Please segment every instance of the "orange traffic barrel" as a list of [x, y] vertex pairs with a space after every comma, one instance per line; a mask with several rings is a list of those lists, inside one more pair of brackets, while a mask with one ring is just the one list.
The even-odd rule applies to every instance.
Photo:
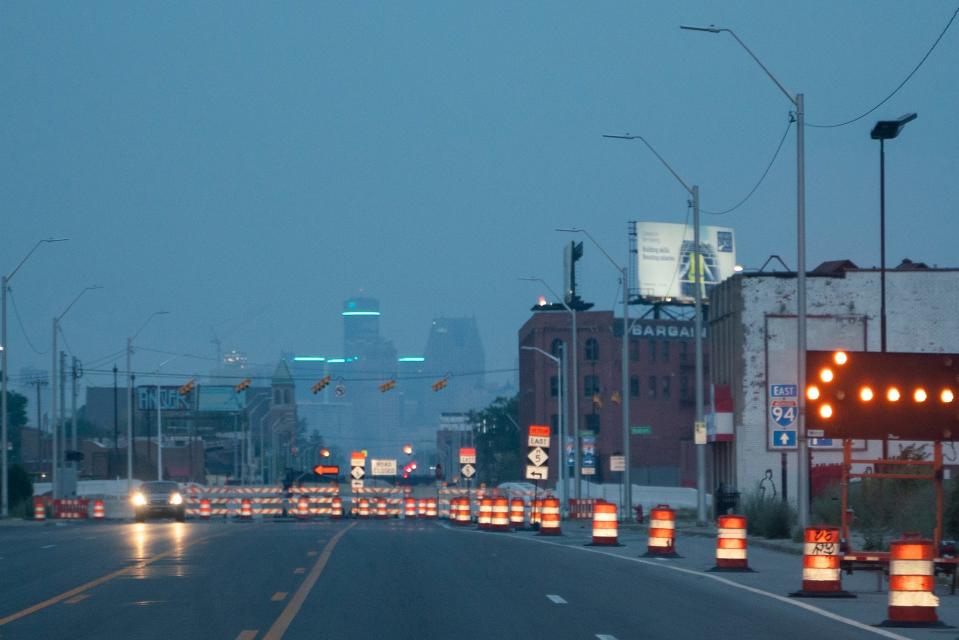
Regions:
[[332, 500], [331, 517], [335, 519], [340, 519], [343, 515], [343, 510], [342, 501], [341, 497], [335, 496]]
[[417, 515], [417, 504], [416, 499], [411, 497], [407, 497], [404, 501], [404, 517], [407, 519], [415, 519]]
[[530, 525], [535, 528], [540, 524], [541, 511], [542, 507], [542, 500], [537, 498], [533, 500], [531, 504]]
[[296, 508], [296, 514], [297, 518], [301, 519], [305, 519], [309, 517], [310, 513], [309, 498], [306, 496], [301, 496], [297, 499]]
[[201, 518], [208, 519], [211, 517], [211, 504], [209, 499], [204, 498], [200, 500], [199, 514]]
[[104, 501], [100, 499], [96, 499], [93, 503], [93, 519], [105, 519], [105, 508]]
[[904, 534], [902, 539], [890, 542], [888, 618], [880, 626], [932, 627], [942, 625], [937, 618], [938, 597], [934, 595], [935, 579], [935, 551], [933, 541], [919, 538], [918, 534]]
[[619, 546], [618, 539], [618, 532], [617, 509], [615, 504], [599, 500], [593, 504], [592, 537], [592, 545], [599, 546]]
[[242, 519], [252, 519], [252, 512], [251, 501], [247, 498], [242, 498], [240, 506], [239, 517]]
[[437, 498], [426, 498], [426, 512], [425, 517], [429, 519], [437, 519], [438, 513]]
[[454, 498], [453, 503], [454, 523], [461, 526], [468, 525], [471, 523], [471, 514], [470, 499], [467, 497], [463, 497], [459, 498]]
[[505, 497], [495, 497], [493, 501], [491, 514], [490, 529], [496, 531], [508, 531], [510, 522], [509, 519], [509, 500]]
[[716, 563], [713, 570], [718, 571], [749, 571], [747, 553], [747, 520], [745, 516], [735, 515], [722, 515], [717, 518], [717, 532]]
[[370, 504], [368, 498], [361, 498], [359, 501], [359, 506], [357, 514], [359, 518], [370, 518]]
[[375, 514], [376, 518], [381, 519], [385, 519], [388, 517], [387, 504], [386, 500], [381, 498], [376, 501]]
[[666, 504], [660, 504], [650, 510], [650, 519], [648, 531], [648, 543], [646, 556], [673, 557], [678, 557], [675, 551], [675, 511]]
[[491, 528], [492, 520], [493, 499], [485, 497], [481, 499], [480, 504], [478, 518], [478, 529], [487, 529]]
[[427, 509], [426, 500], [424, 499], [419, 499], [417, 502], [417, 516], [422, 518], [426, 516]]
[[541, 508], [539, 535], [561, 535], [561, 523], [560, 502], [558, 498], [552, 497], [542, 499]]
[[789, 595], [795, 597], [855, 597], [841, 589], [841, 561], [840, 536], [838, 527], [821, 525], [804, 529], [804, 549], [802, 579], [802, 590]]
[[519, 529], [525, 527], [525, 503], [523, 499], [519, 498], [513, 498], [510, 502], [509, 523], [515, 529]]
[[40, 521], [44, 521], [46, 518], [46, 509], [42, 499], [38, 498], [34, 498], [34, 520]]

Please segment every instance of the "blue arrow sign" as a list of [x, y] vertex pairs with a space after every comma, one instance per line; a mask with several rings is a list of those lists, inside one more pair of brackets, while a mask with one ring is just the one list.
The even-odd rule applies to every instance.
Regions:
[[786, 448], [795, 447], [797, 442], [797, 432], [794, 430], [774, 430], [772, 433], [772, 446], [775, 448]]

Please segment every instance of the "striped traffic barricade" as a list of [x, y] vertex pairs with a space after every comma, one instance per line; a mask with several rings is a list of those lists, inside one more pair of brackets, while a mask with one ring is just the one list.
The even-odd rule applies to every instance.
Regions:
[[558, 498], [550, 497], [542, 500], [540, 527], [538, 535], [545, 536], [555, 536], [562, 535], [561, 530], [561, 524], [560, 503]]
[[617, 509], [615, 504], [599, 500], [592, 504], [593, 511], [592, 526], [592, 542], [586, 546], [621, 546], [618, 542], [618, 528]]
[[523, 499], [519, 498], [512, 498], [510, 501], [509, 522], [511, 527], [515, 530], [523, 529], [525, 526], [525, 503]]
[[747, 520], [745, 516], [735, 515], [722, 515], [717, 518], [717, 531], [716, 564], [710, 571], [753, 572], [748, 566], [747, 547]]
[[840, 535], [838, 527], [821, 525], [805, 528], [804, 533], [803, 567], [802, 574], [802, 590], [788, 594], [793, 597], [856, 597], [842, 589], [841, 578], [841, 565], [842, 553], [840, 547]]
[[296, 512], [296, 517], [301, 520], [309, 519], [310, 515], [309, 497], [302, 495], [297, 498], [295, 510]]
[[935, 551], [933, 541], [921, 538], [918, 534], [904, 534], [902, 539], [890, 542], [888, 617], [880, 626], [891, 627], [941, 627], [945, 625], [939, 621], [937, 614], [940, 599], [934, 594], [935, 582]]
[[647, 551], [644, 555], [648, 557], [679, 557], [675, 550], [675, 512], [668, 504], [660, 504], [650, 510]]

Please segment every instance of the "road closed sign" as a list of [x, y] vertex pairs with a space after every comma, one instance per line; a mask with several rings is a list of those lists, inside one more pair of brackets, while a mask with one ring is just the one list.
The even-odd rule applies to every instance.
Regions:
[[371, 476], [395, 476], [397, 473], [397, 461], [394, 459], [371, 459]]
[[548, 448], [550, 445], [550, 426], [534, 425], [530, 425], [528, 433], [528, 447], [541, 447]]

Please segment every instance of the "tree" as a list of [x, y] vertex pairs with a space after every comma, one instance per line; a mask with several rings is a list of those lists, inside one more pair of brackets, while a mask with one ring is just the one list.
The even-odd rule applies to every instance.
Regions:
[[12, 460], [19, 460], [20, 456], [21, 438], [21, 428], [26, 425], [27, 421], [26, 413], [27, 401], [26, 397], [16, 392], [8, 391], [7, 396], [8, 435], [12, 446]]
[[469, 418], [477, 451], [477, 481], [493, 485], [513, 481], [519, 481], [521, 477], [522, 461], [519, 445], [518, 408], [518, 394], [510, 398], [498, 397], [483, 410], [470, 412]]
[[29, 476], [22, 466], [15, 464], [10, 467], [8, 472], [9, 490], [9, 502], [11, 508], [15, 508], [20, 504], [31, 499], [33, 494], [33, 487]]

